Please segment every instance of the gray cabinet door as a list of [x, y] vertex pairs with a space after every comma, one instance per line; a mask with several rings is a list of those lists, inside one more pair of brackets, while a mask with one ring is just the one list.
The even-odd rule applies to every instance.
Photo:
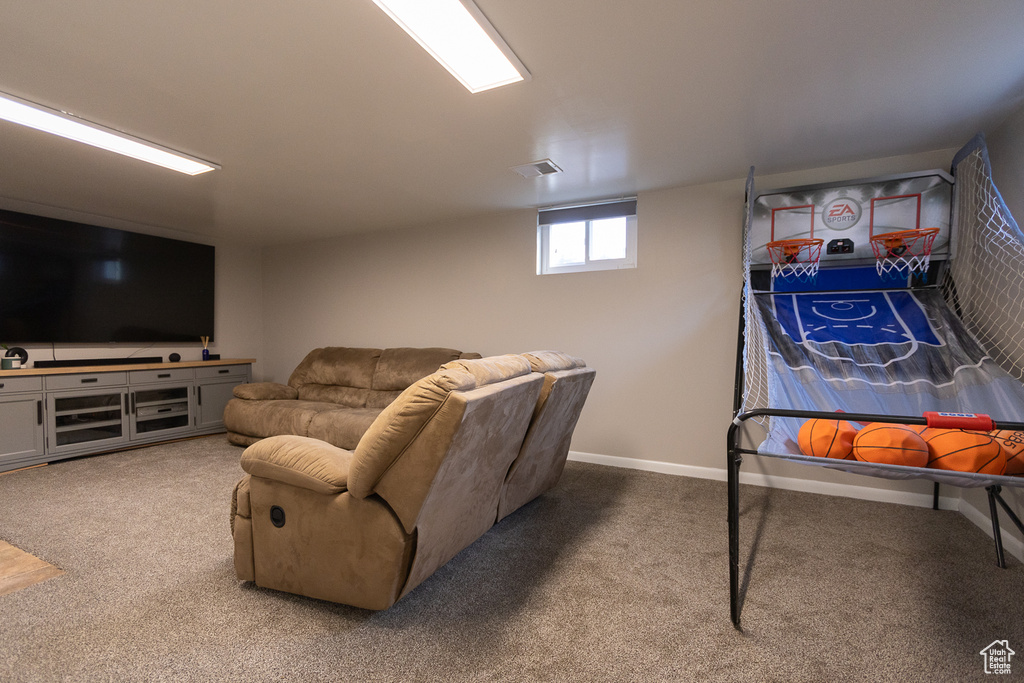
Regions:
[[223, 417], [224, 410], [228, 402], [233, 396], [233, 388], [238, 385], [244, 383], [247, 379], [236, 377], [217, 382], [210, 380], [198, 380], [197, 385], [197, 421], [196, 426], [197, 430], [215, 430], [224, 428]]
[[129, 411], [131, 415], [130, 434], [132, 440], [158, 440], [163, 437], [171, 438], [176, 435], [187, 434], [193, 430], [191, 404], [192, 382], [182, 383], [173, 383], [168, 381], [161, 384], [154, 384], [130, 387], [129, 401], [130, 405]]
[[32, 464], [32, 459], [39, 456], [38, 461], [45, 461], [44, 453], [43, 396], [42, 392], [32, 394], [17, 394], [0, 396], [0, 471], [11, 468], [5, 466], [27, 461], [23, 464]]
[[111, 448], [129, 440], [129, 430], [127, 396], [123, 387], [115, 387], [105, 392], [47, 392], [47, 423], [48, 453], [53, 454], [92, 450], [97, 451]]

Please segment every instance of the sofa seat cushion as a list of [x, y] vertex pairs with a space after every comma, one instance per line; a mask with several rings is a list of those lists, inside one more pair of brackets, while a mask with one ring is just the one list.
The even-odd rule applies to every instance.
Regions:
[[348, 408], [320, 412], [313, 417], [309, 425], [306, 435], [326, 442], [338, 447], [354, 451], [360, 439], [384, 408]]
[[305, 436], [312, 420], [319, 413], [338, 410], [338, 405], [333, 403], [297, 400], [250, 401], [237, 399], [231, 399], [225, 409], [225, 423], [231, 426], [231, 430], [237, 432], [256, 437], [267, 437], [282, 434]]

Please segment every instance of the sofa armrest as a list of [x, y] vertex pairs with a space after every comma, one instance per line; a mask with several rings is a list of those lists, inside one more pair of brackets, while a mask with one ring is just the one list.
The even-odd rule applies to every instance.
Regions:
[[296, 388], [290, 386], [272, 382], [259, 382], [257, 383], [247, 383], [238, 385], [233, 388], [233, 395], [237, 398], [249, 400], [274, 400], [287, 399], [294, 400], [298, 398], [298, 392]]
[[349, 467], [352, 457], [350, 452], [314, 438], [286, 435], [266, 438], [248, 447], [241, 456], [241, 466], [249, 475], [273, 480], [325, 494], [336, 494], [347, 490]]

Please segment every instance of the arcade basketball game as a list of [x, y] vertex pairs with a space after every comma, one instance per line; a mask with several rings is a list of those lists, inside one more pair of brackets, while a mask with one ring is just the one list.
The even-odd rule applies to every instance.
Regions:
[[[731, 619], [738, 628], [742, 606], [739, 590], [739, 476], [743, 455], [774, 458], [866, 476], [933, 481], [936, 507], [940, 485], [987, 489], [998, 565], [1005, 566], [997, 507], [1024, 534], [1024, 525], [1000, 495], [1003, 487], [1024, 487], [1024, 237], [992, 182], [985, 141], [979, 135], [954, 157], [951, 175], [939, 170], [767, 191], [758, 195], [750, 171], [744, 232], [744, 283], [733, 420], [728, 432], [728, 501]], [[739, 446], [742, 432], [764, 438], [755, 449]]]

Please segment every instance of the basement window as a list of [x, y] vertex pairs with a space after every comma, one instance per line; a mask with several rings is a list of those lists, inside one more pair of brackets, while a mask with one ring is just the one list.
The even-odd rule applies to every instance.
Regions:
[[549, 274], [632, 268], [636, 268], [636, 247], [637, 239], [636, 198], [572, 206], [555, 207], [538, 211], [538, 245], [537, 274]]

